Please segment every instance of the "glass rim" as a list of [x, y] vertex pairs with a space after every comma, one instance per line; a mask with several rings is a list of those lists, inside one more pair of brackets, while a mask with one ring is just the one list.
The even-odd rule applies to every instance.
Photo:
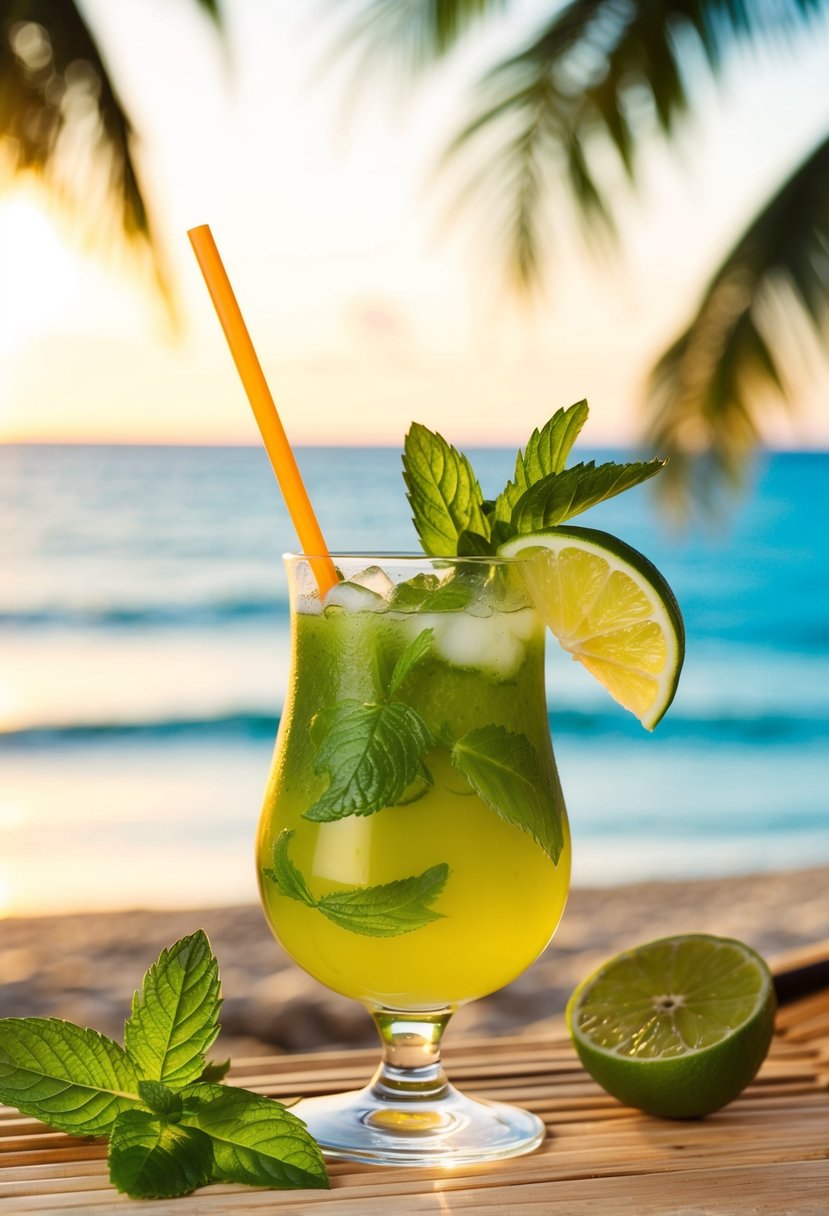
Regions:
[[341, 552], [333, 550], [327, 554], [309, 554], [290, 551], [282, 553], [282, 561], [289, 562], [334, 560], [372, 560], [378, 563], [417, 564], [432, 563], [459, 564], [463, 563], [476, 564], [509, 564], [527, 561], [525, 555], [519, 553], [513, 556], [501, 555], [433, 555], [409, 552], [388, 552], [378, 553], [370, 550]]

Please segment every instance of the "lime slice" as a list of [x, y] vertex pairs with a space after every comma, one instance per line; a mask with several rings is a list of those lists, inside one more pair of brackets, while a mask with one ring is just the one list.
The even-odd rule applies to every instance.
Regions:
[[663, 1117], [684, 1118], [706, 1115], [734, 1099], [755, 1075], [768, 1050], [773, 1030], [775, 999], [771, 974], [762, 958], [740, 941], [706, 935], [685, 935], [657, 940], [614, 957], [575, 990], [567, 1006], [567, 1021], [576, 1050], [585, 1068], [606, 1091], [627, 1104]]
[[536, 558], [523, 571], [533, 600], [562, 647], [587, 668], [618, 702], [635, 714], [650, 731], [664, 715], [675, 694], [684, 655], [684, 627], [678, 605], [667, 583], [647, 558], [610, 534], [580, 527], [557, 527], [544, 532], [516, 537], [500, 547], [499, 555]]

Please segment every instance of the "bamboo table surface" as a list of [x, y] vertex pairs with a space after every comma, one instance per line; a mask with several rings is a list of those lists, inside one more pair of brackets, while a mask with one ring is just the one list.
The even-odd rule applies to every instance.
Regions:
[[[656, 1216], [758, 1216], [829, 1215], [829, 989], [781, 1008], [771, 1051], [756, 1080], [732, 1105], [701, 1121], [662, 1121], [626, 1108], [605, 1094], [582, 1070], [560, 1021], [547, 1036], [480, 1040], [446, 1047], [447, 1073], [465, 1092], [518, 1103], [542, 1116], [550, 1131], [542, 1147], [529, 1155], [485, 1166], [430, 1170], [375, 1167], [343, 1163], [331, 1164], [332, 1191], [269, 1191], [217, 1184], [176, 1200], [134, 1201], [118, 1195], [108, 1183], [103, 1141], [72, 1139], [10, 1109], [0, 1107], [0, 1213], [50, 1216], [111, 1216], [128, 1213], [158, 1216], [236, 1216], [267, 1211], [279, 1216], [418, 1216], [428, 1213], [492, 1216]], [[230, 1081], [275, 1097], [333, 1092], [363, 1085], [376, 1064], [377, 1051], [342, 1051], [241, 1060], [232, 1071]]]

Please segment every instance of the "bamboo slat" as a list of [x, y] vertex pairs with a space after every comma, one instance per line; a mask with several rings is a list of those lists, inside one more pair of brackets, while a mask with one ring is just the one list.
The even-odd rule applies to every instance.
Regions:
[[[0, 1213], [16, 1216], [114, 1216], [129, 1213], [157, 1216], [235, 1216], [268, 1211], [278, 1216], [424, 1216], [431, 1213], [494, 1216], [793, 1216], [829, 1215], [829, 992], [821, 992], [780, 1010], [773, 1049], [755, 1081], [734, 1104], [703, 1121], [671, 1122], [649, 1118], [610, 1099], [581, 1068], [560, 1023], [547, 1036], [466, 1042], [446, 1050], [448, 1072], [470, 1093], [521, 1103], [545, 1119], [551, 1134], [535, 1154], [485, 1167], [437, 1170], [382, 1169], [350, 1164], [333, 1164], [331, 1192], [279, 1192], [218, 1185], [174, 1201], [133, 1201], [117, 1195], [108, 1183], [104, 1143], [70, 1139], [8, 1108], [0, 1108]], [[231, 1080], [275, 1097], [338, 1091], [363, 1083], [377, 1061], [373, 1051], [350, 1051], [242, 1060], [233, 1069]]]

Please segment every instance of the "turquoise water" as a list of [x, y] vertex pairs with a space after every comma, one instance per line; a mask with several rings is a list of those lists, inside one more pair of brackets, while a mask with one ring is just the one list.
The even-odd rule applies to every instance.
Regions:
[[[0, 910], [50, 911], [88, 907], [165, 906], [253, 900], [252, 837], [287, 675], [288, 604], [279, 555], [296, 543], [265, 458], [257, 448], [0, 447]], [[688, 633], [687, 667], [669, 717], [649, 736], [551, 642], [548, 679], [551, 725], [573, 826], [576, 881], [587, 883], [735, 872], [829, 861], [829, 454], [780, 454], [765, 458], [739, 508], [716, 529], [676, 537], [662, 528], [646, 486], [589, 512], [583, 522], [618, 533], [649, 556], [669, 578], [683, 607]], [[396, 451], [381, 449], [307, 449], [299, 457], [329, 542], [337, 550], [410, 550], [415, 547]], [[511, 471], [508, 451], [471, 452], [486, 493], [495, 492]]]

